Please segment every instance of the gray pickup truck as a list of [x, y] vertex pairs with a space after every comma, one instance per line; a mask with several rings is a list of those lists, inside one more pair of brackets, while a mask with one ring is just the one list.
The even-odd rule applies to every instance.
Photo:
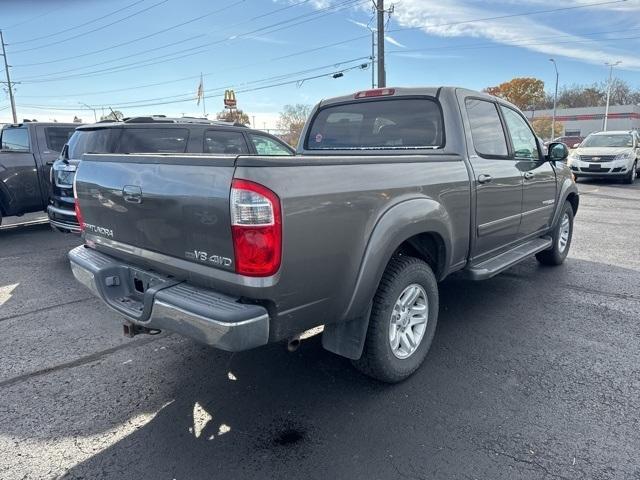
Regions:
[[390, 88], [370, 90], [321, 102], [311, 113], [294, 157], [227, 155], [85, 155], [76, 177], [75, 192], [85, 243], [69, 253], [73, 275], [125, 318], [125, 333], [132, 335], [167, 329], [224, 350], [239, 351], [278, 341], [298, 342], [301, 333], [323, 325], [322, 341], [324, 348], [353, 360], [356, 368], [384, 382], [397, 382], [411, 375], [425, 359], [435, 333], [439, 307], [438, 282], [459, 270], [474, 280], [487, 279], [533, 255], [545, 265], [560, 265], [568, 255], [579, 198], [577, 188], [565, 161], [568, 153], [565, 144], [550, 144], [547, 157], [525, 118], [513, 105], [488, 95], [459, 88]]

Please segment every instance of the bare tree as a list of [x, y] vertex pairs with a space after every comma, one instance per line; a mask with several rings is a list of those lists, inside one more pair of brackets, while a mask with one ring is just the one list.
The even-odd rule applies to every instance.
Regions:
[[282, 132], [281, 136], [286, 142], [295, 147], [298, 143], [301, 133], [311, 110], [311, 105], [297, 104], [295, 105], [285, 105], [281, 114], [277, 126]]
[[218, 113], [216, 117], [219, 120], [230, 122], [239, 123], [246, 125], [250, 123], [249, 117], [243, 110], [237, 109], [226, 109], [223, 111]]

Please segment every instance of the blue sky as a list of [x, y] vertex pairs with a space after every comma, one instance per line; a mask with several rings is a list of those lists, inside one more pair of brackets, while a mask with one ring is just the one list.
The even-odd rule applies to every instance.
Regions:
[[[203, 110], [194, 100], [201, 71], [204, 75], [207, 111], [212, 114], [222, 109], [222, 90], [235, 86], [240, 107], [256, 119], [257, 128], [274, 127], [278, 111], [287, 103], [314, 103], [323, 98], [371, 87], [371, 70], [359, 68], [370, 56], [371, 44], [367, 26], [372, 17], [372, 0], [46, 0], [2, 0], [0, 26], [4, 32], [12, 76], [15, 83], [19, 118], [70, 120], [76, 114], [89, 122], [94, 116], [82, 103], [101, 109], [112, 106], [128, 115], [148, 114], [199, 115]], [[397, 86], [446, 84], [481, 89], [522, 75], [544, 79], [547, 90], [552, 90], [555, 75], [549, 57], [555, 57], [560, 71], [560, 84], [591, 83], [604, 80], [608, 73], [604, 61], [622, 61], [614, 75], [640, 87], [640, 0], [612, 1], [602, 6], [603, 0], [489, 0], [485, 1], [421, 0], [386, 0], [387, 6], [396, 3], [388, 26], [387, 51], [388, 84]], [[6, 92], [0, 90], [0, 122], [11, 120]], [[344, 71], [342, 78], [331, 78], [338, 71]]]

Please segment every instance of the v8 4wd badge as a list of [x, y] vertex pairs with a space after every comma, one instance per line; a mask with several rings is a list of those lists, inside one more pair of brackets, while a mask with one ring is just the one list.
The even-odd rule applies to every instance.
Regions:
[[232, 263], [232, 259], [225, 257], [213, 254], [210, 255], [208, 252], [204, 251], [196, 250], [191, 251], [186, 251], [185, 254], [186, 258], [204, 263], [220, 266], [229, 267]]

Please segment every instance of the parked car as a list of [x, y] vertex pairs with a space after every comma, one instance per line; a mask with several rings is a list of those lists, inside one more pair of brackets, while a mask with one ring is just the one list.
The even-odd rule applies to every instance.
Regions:
[[248, 128], [240, 124], [192, 118], [169, 118], [161, 116], [129, 118], [122, 122], [99, 123], [82, 127], [70, 138], [69, 143], [53, 166], [51, 183], [52, 192], [47, 209], [51, 226], [58, 231], [80, 233], [80, 228], [75, 213], [73, 193], [73, 182], [78, 165], [84, 153], [174, 153], [179, 154], [196, 153], [237, 155], [241, 154], [258, 155], [293, 155], [295, 150], [279, 139], [264, 132]]
[[27, 122], [5, 125], [0, 132], [0, 224], [3, 216], [20, 216], [27, 213], [45, 211], [49, 194], [49, 171], [54, 161], [73, 132], [80, 125], [76, 123], [50, 123]]
[[565, 144], [569, 149], [573, 149], [578, 148], [580, 144], [584, 139], [584, 137], [578, 136], [564, 136], [556, 138], [552, 141], [557, 142], [561, 142]]
[[568, 151], [564, 143], [551, 144], [547, 158], [525, 117], [514, 105], [479, 92], [447, 87], [439, 88], [382, 88], [322, 101], [311, 113], [294, 157], [161, 155], [85, 155], [76, 177], [76, 193], [85, 243], [68, 254], [75, 277], [125, 319], [125, 331], [130, 335], [167, 329], [220, 349], [238, 351], [286, 340], [294, 347], [303, 332], [324, 324], [323, 347], [351, 359], [362, 372], [382, 381], [397, 382], [407, 377], [422, 364], [435, 335], [439, 306], [438, 282], [460, 270], [473, 280], [487, 279], [533, 255], [545, 265], [560, 265], [568, 255], [579, 200], [578, 191], [565, 161]]
[[571, 152], [568, 158], [568, 163], [576, 178], [618, 178], [629, 184], [633, 183], [640, 172], [640, 136], [637, 131], [605, 131], [591, 134], [585, 139], [575, 151]]

